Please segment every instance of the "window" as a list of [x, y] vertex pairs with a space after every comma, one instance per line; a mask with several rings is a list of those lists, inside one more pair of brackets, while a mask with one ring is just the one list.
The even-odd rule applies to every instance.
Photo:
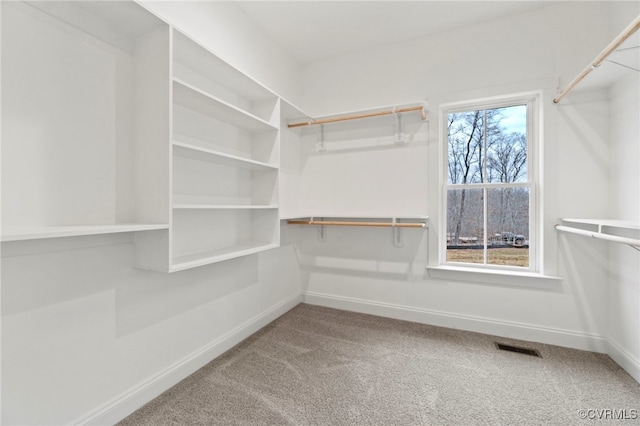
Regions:
[[538, 95], [528, 95], [450, 105], [442, 107], [443, 129], [446, 154], [443, 181], [444, 223], [442, 239], [443, 245], [441, 263], [487, 268], [512, 269], [524, 271], [536, 271], [537, 224], [536, 179], [535, 154], [538, 143], [538, 131], [539, 113], [535, 110], [539, 104]]

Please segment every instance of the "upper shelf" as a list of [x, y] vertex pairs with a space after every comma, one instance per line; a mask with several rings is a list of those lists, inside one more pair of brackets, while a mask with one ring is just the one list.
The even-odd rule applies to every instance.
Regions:
[[640, 230], [640, 222], [634, 222], [621, 220], [611, 219], [594, 219], [572, 218], [562, 218], [561, 220], [566, 223], [573, 223], [578, 224], [591, 225], [596, 226], [600, 228], [605, 227], [634, 230]]
[[322, 118], [312, 119], [304, 121], [300, 121], [288, 124], [288, 128], [302, 127], [306, 126], [319, 125], [354, 120], [375, 117], [398, 114], [412, 112], [418, 112], [422, 120], [425, 121], [427, 117], [424, 105], [412, 105], [414, 106], [392, 107], [388, 107], [383, 109], [367, 111], [356, 113], [346, 114]]
[[31, 1], [25, 3], [80, 30], [129, 53], [134, 53], [134, 39], [153, 30], [168, 25], [135, 2], [123, 1], [112, 2], [102, 1], [73, 1], [69, 2], [55, 1]]
[[292, 218], [288, 219], [288, 224], [305, 225], [328, 226], [358, 226], [371, 227], [426, 228], [427, 226], [428, 217], [424, 216], [418, 217], [356, 217], [352, 216], [348, 217], [342, 216], [339, 217], [335, 216], [330, 217], [326, 216], [308, 216], [300, 218]]
[[236, 127], [256, 133], [277, 130], [277, 128], [264, 120], [232, 105], [197, 88], [179, 79], [173, 78], [173, 99], [174, 103], [202, 114], [232, 125]]
[[259, 102], [274, 98], [277, 96], [259, 83], [253, 79], [240, 72], [236, 69], [179, 31], [174, 30], [174, 48], [173, 55], [176, 62], [192, 70], [197, 70], [206, 78], [212, 81], [219, 81], [228, 90], [251, 102]]
[[[558, 103], [573, 89], [580, 83], [583, 89], [599, 87], [607, 87], [619, 80], [630, 72], [640, 72], [640, 54], [638, 48], [640, 44], [640, 33], [637, 32], [640, 28], [640, 16], [637, 16], [611, 43], [603, 49], [599, 55], [595, 58], [554, 98], [553, 102]], [[590, 76], [588, 80], [584, 78]]]
[[562, 225], [556, 225], [555, 227], [558, 231], [571, 233], [589, 237], [628, 245], [639, 250], [640, 250], [640, 238], [636, 238], [640, 235], [640, 223], [628, 221], [607, 219], [584, 219], [564, 218], [560, 220], [570, 226]]

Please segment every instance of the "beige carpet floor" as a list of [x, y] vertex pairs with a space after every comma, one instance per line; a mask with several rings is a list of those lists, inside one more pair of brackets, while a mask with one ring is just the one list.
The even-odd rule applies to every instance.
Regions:
[[[606, 355], [541, 344], [526, 342], [301, 304], [122, 421], [121, 425], [467, 425], [513, 425], [640, 424], [640, 385]], [[495, 341], [537, 349], [543, 358], [496, 350]]]

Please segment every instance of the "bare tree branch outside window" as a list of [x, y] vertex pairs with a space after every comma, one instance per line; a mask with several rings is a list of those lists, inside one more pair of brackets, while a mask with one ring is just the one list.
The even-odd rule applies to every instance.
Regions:
[[[447, 115], [448, 161], [447, 222], [447, 260], [468, 262], [528, 266], [529, 204], [530, 188], [510, 185], [528, 180], [528, 148], [526, 120], [526, 104], [501, 108], [476, 110], [451, 113]], [[490, 248], [520, 248], [518, 260], [496, 260], [494, 254], [498, 252]], [[450, 259], [449, 250], [476, 249], [477, 253], [468, 253], [455, 259]], [[482, 184], [506, 184], [486, 186]]]

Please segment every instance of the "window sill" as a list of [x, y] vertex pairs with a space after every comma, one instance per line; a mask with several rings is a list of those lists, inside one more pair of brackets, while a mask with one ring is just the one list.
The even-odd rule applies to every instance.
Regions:
[[521, 287], [559, 291], [562, 279], [561, 277], [545, 275], [539, 273], [495, 270], [449, 266], [427, 266], [428, 275], [432, 278], [437, 279], [487, 284], [512, 287]]

